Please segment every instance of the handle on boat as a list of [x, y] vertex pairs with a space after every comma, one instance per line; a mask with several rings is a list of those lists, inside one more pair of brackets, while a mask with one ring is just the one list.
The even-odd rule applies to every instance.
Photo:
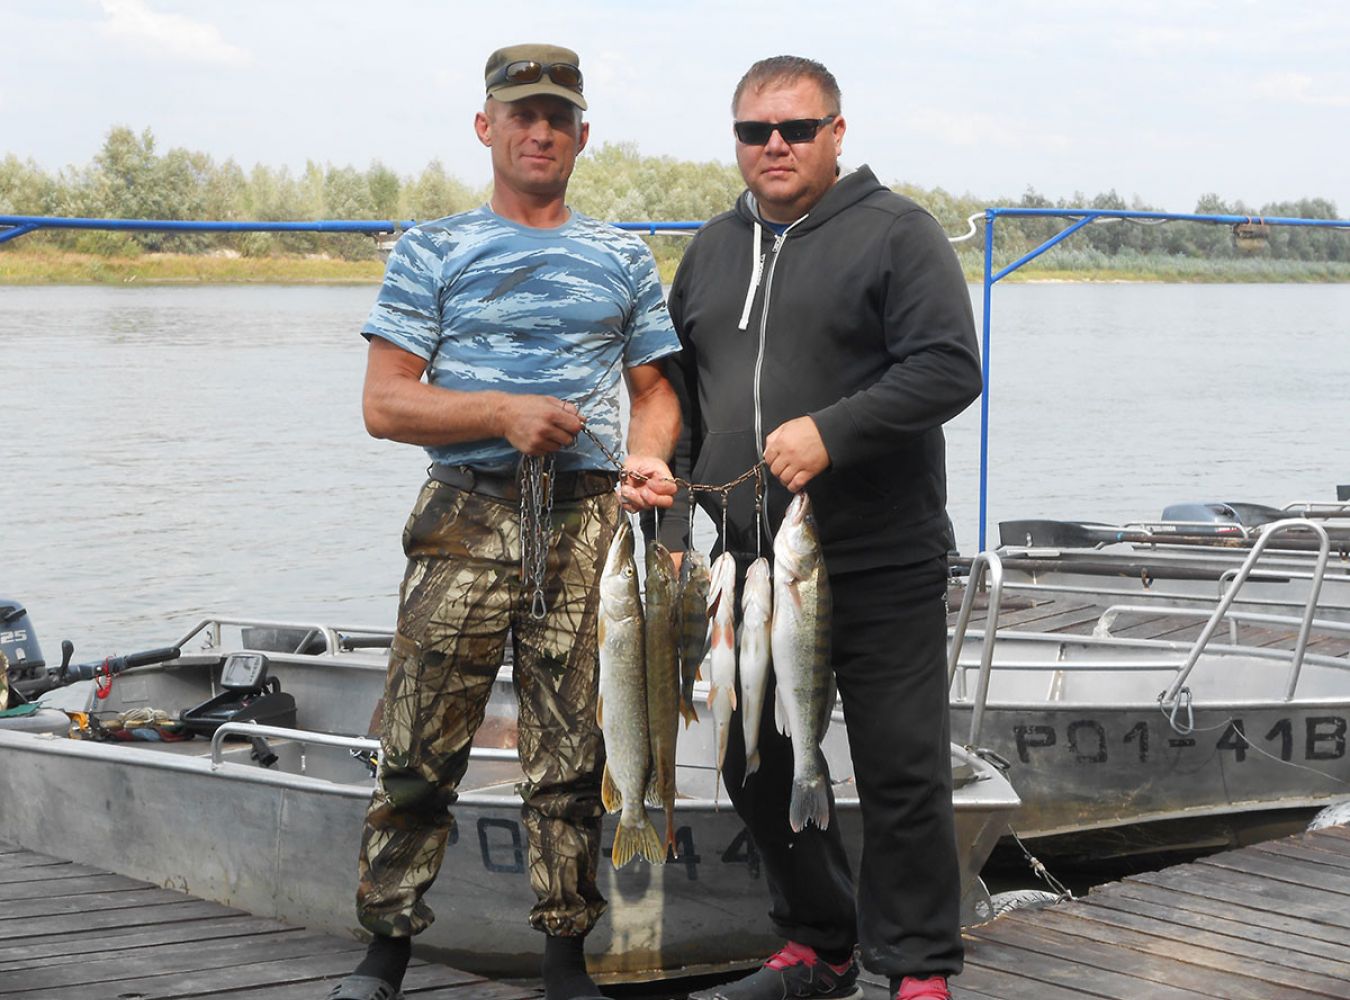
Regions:
[[129, 668], [164, 662], [178, 658], [181, 654], [180, 647], [163, 647], [119, 656], [109, 657], [103, 660], [72, 665], [64, 664], [59, 669], [61, 683], [92, 679], [98, 674], [115, 675]]

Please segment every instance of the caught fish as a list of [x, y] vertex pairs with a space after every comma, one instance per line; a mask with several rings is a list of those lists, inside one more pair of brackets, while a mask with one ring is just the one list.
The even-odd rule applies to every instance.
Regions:
[[660, 542], [652, 541], [646, 551], [645, 617], [646, 699], [651, 758], [651, 776], [647, 794], [647, 805], [662, 806], [666, 820], [665, 847], [672, 852], [675, 848], [676, 745], [679, 731], [679, 705], [680, 689], [677, 573], [669, 551]]
[[609, 548], [601, 578], [598, 621], [599, 691], [596, 716], [603, 733], [607, 758], [602, 780], [602, 800], [607, 812], [621, 811], [612, 851], [612, 863], [620, 869], [638, 853], [654, 864], [665, 861], [659, 837], [646, 812], [644, 801], [650, 766], [649, 730], [647, 717], [643, 614], [639, 594], [632, 528], [625, 517]]
[[701, 678], [700, 667], [709, 649], [709, 631], [708, 596], [711, 584], [710, 568], [706, 557], [701, 551], [690, 549], [684, 553], [680, 571], [680, 711], [686, 727], [699, 720], [693, 704], [693, 689], [695, 681]]
[[770, 664], [772, 604], [773, 597], [770, 562], [766, 557], [760, 557], [753, 562], [747, 571], [743, 587], [741, 632], [739, 648], [740, 700], [745, 741], [746, 764], [745, 777], [757, 771], [760, 763], [758, 737]]
[[711, 566], [711, 586], [709, 594], [709, 611], [711, 622], [710, 671], [711, 675], [708, 702], [716, 727], [717, 751], [717, 769], [720, 774], [727, 748], [732, 714], [736, 705], [735, 681], [736, 663], [734, 612], [736, 570], [734, 558], [725, 551]]
[[801, 831], [809, 821], [824, 830], [830, 821], [826, 763], [820, 745], [832, 711], [834, 684], [830, 657], [831, 595], [809, 499], [803, 492], [793, 498], [774, 540], [773, 601], [771, 640], [775, 679], [793, 750], [793, 783], [788, 816], [793, 831]]

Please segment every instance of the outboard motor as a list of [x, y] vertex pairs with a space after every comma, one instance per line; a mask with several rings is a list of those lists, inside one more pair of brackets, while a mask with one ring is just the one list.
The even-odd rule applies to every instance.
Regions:
[[30, 700], [52, 687], [36, 634], [25, 608], [18, 601], [0, 597], [0, 653], [4, 654], [9, 664], [9, 686]]

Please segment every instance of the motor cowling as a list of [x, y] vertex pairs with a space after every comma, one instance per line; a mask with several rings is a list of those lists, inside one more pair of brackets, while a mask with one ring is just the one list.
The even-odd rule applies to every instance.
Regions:
[[41, 651], [36, 632], [25, 608], [16, 600], [0, 597], [0, 651], [9, 662], [9, 682], [11, 689], [17, 690], [27, 697], [34, 697], [52, 686], [48, 676], [46, 662]]

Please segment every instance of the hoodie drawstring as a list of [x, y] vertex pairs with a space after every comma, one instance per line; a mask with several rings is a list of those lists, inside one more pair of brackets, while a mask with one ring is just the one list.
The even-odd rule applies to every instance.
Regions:
[[755, 294], [761, 279], [763, 266], [762, 247], [762, 226], [755, 222], [753, 226], [752, 271], [742, 312], [737, 329], [744, 331], [748, 329], [749, 318]]

